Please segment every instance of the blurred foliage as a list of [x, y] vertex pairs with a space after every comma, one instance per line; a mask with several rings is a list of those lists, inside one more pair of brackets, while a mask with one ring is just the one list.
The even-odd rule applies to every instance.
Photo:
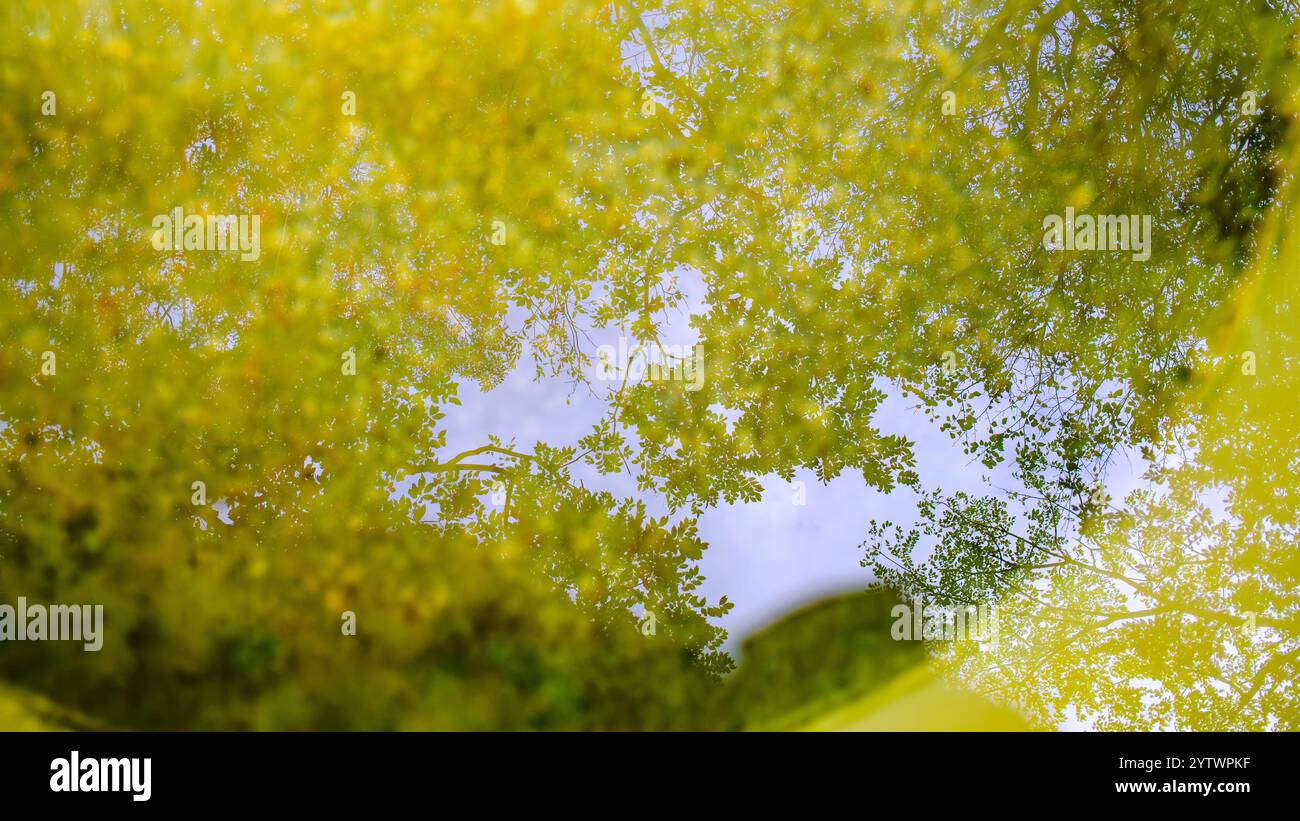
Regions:
[[[1071, 72], [1076, 44], [1097, 44], [1114, 89], [1146, 87], [1138, 96], [1114, 94], [1109, 98], [1131, 110], [1111, 118], [1089, 108], [1101, 98], [1075, 95], [1073, 81], [1057, 90], [1056, 122], [1094, 130], [1138, 129], [1105, 145], [1132, 161], [1122, 175], [1095, 163], [1084, 172], [1107, 171], [1106, 189], [1119, 194], [1096, 212], [1135, 212], [1145, 190], [1158, 224], [1156, 255], [1130, 278], [1127, 260], [1089, 254], [1060, 257], [1059, 282], [1076, 281], [1091, 294], [1115, 288], [1099, 305], [1075, 303], [1075, 322], [1061, 328], [1073, 345], [1007, 405], [1037, 433], [1014, 442], [1016, 486], [979, 498], [936, 491], [922, 496], [919, 527], [873, 522], [864, 562], [884, 585], [946, 605], [994, 603], [1001, 609], [1005, 642], [991, 655], [954, 642], [938, 652], [945, 669], [1046, 726], [1075, 722], [1103, 729], [1295, 729], [1300, 713], [1295, 683], [1300, 647], [1300, 567], [1296, 554], [1297, 390], [1295, 323], [1295, 201], [1295, 8], [1263, 3], [1218, 11], [1196, 3], [1142, 6], [1172, 12], [1137, 21], [1080, 15], [1084, 5], [1062, 5], [1069, 13], [1034, 30], [1054, 47], [1040, 56], [1038, 71]], [[955, 421], [954, 434], [992, 465], [1012, 443], [993, 420], [1007, 411], [981, 399]], [[1100, 483], [1117, 460], [1141, 466], [1143, 485], [1125, 498], [1111, 500]], [[1106, 152], [1081, 134], [1076, 144], [1037, 149], [1035, 157], [1065, 158], [1075, 149]], [[1015, 102], [1033, 108], [1032, 83]], [[1251, 112], [1246, 92], [1264, 103]], [[1141, 168], [1161, 170], [1142, 183]]]
[[[1296, 488], [1300, 426], [1295, 400], [1300, 384], [1294, 369], [1296, 283], [1286, 274], [1300, 267], [1295, 218], [1294, 158], [1288, 160], [1286, 201], [1262, 232], [1270, 244], [1233, 300], [1235, 309], [1195, 363], [1190, 390], [1167, 434], [1144, 446], [1147, 484], [1120, 501], [1093, 495], [1079, 505], [1064, 484], [1028, 473], [1028, 489], [1008, 494], [1026, 510], [1017, 517], [1004, 498], [933, 494], [921, 504], [922, 526], [906, 530], [887, 522], [874, 524], [866, 561], [882, 583], [950, 605], [995, 602], [1001, 607], [1005, 641], [995, 654], [952, 645], [941, 654], [946, 667], [1047, 725], [1078, 719], [1104, 729], [1294, 730], [1300, 720], [1300, 696], [1295, 685], [1300, 653], [1300, 574]], [[1258, 364], [1250, 374], [1242, 355], [1248, 350]], [[913, 560], [922, 544], [930, 549], [925, 562]]]
[[[491, 386], [514, 364], [523, 337], [543, 356], [567, 336], [566, 306], [590, 291], [606, 250], [579, 226], [628, 241], [655, 177], [633, 174], [639, 142], [655, 125], [626, 115], [641, 104], [619, 57], [619, 34], [589, 8], [515, 3], [402, 3], [314, 6], [219, 1], [200, 8], [181, 2], [9, 4], [0, 12], [0, 226], [5, 295], [0, 304], [0, 592], [5, 600], [102, 602], [109, 634], [102, 652], [89, 655], [57, 643], [5, 643], [0, 663], [4, 679], [124, 726], [175, 728], [668, 727], [689, 724], [698, 693], [730, 666], [710, 619], [726, 611], [695, 596], [702, 548], [692, 523], [650, 518], [638, 504], [587, 491], [567, 476], [573, 453], [538, 448], [488, 472], [446, 455], [440, 422], [464, 379]], [[180, 205], [189, 213], [250, 213], [262, 216], [262, 256], [253, 264], [219, 254], [158, 253], [149, 244], [151, 218]], [[486, 479], [508, 477], [512, 501], [504, 512], [480, 504]], [[640, 635], [635, 607], [657, 614], [655, 641]], [[505, 328], [507, 305], [529, 312], [523, 331]], [[342, 612], [357, 613], [358, 636], [341, 636]], [[43, 90], [56, 91], [57, 115], [41, 114]], [[489, 243], [495, 220], [507, 223], [507, 245]], [[56, 353], [57, 375], [41, 374], [43, 351]], [[343, 115], [343, 92], [356, 94], [357, 116]], [[193, 506], [194, 482], [204, 482], [207, 505]], [[347, 352], [356, 354], [355, 376], [341, 367]], [[414, 477], [409, 493], [395, 495], [395, 482]]]
[[845, 706], [925, 661], [925, 645], [920, 642], [901, 642], [892, 640], [889, 630], [894, 620], [889, 611], [899, 599], [889, 591], [878, 591], [866, 596], [858, 592], [827, 599], [800, 609], [745, 640], [741, 654], [743, 663], [728, 683], [726, 707], [731, 710], [738, 728], [759, 729], [795, 729], [809, 719]]
[[[9, 2], [0, 25], [0, 599], [104, 603], [108, 638], [99, 654], [45, 642], [0, 645], [0, 681], [115, 726], [142, 728], [618, 728], [886, 726], [977, 710], [881, 635], [874, 600], [830, 602], [754, 639], [734, 678], [717, 621], [731, 605], [699, 596], [702, 543], [693, 517], [718, 503], [757, 500], [762, 476], [860, 474], [867, 487], [921, 491], [916, 532], [882, 523], [869, 536], [866, 564], [901, 594], [1002, 606], [1020, 625], [996, 664], [957, 645], [941, 652], [941, 674], [1009, 703], [1041, 727], [1084, 714], [1105, 727], [1292, 727], [1296, 719], [1295, 431], [1291, 306], [1295, 9], [1272, 2], [1028, 0], [887, 3], [531, 0], [335, 2]], [[609, 413], [578, 446], [495, 441], [453, 454], [443, 422], [466, 383], [493, 388], [528, 350], [540, 378], [564, 378], [601, 392]], [[675, 383], [591, 384], [589, 330], [609, 327], [655, 345], [671, 313], [685, 309], [706, 349], [707, 384], [695, 393]], [[900, 389], [987, 467], [1008, 466], [1022, 487], [980, 499], [931, 491], [906, 439], [874, 424], [888, 385]], [[174, 209], [262, 217], [262, 258], [155, 251], [149, 242], [151, 218]], [[1047, 253], [1041, 218], [1070, 206], [1082, 213], [1154, 214], [1153, 255]], [[1125, 452], [1148, 458], [1150, 486], [1122, 512], [1097, 503], [1091, 488]], [[577, 469], [629, 473], [671, 513], [585, 487]], [[1227, 493], [1227, 520], [1212, 522], [1204, 493]], [[1235, 377], [1243, 350], [1256, 353], [1258, 377]], [[1230, 643], [1249, 609], [1262, 630]], [[358, 636], [340, 636], [341, 612], [357, 613]], [[992, 706], [975, 725], [1016, 724]], [[485, 503], [495, 481], [506, 503]]]
[[856, 592], [825, 599], [800, 609], [746, 639], [741, 652], [742, 663], [718, 696], [717, 718], [725, 728], [766, 731], [813, 730], [933, 731], [938, 730], [1027, 730], [1032, 728], [1019, 715], [959, 686], [948, 684], [926, 662], [926, 645], [919, 641], [895, 641], [891, 635], [899, 598], [896, 592], [879, 588], [866, 595]]

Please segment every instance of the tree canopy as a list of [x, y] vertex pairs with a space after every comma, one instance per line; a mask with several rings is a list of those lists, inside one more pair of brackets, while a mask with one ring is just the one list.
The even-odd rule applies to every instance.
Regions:
[[[865, 488], [917, 494], [917, 526], [880, 522], [864, 535], [864, 581], [953, 606], [997, 604], [1007, 622], [995, 653], [955, 644], [936, 653], [940, 672], [1045, 727], [1078, 717], [1105, 728], [1295, 728], [1300, 625], [1297, 595], [1293, 305], [1297, 14], [1290, 3], [932, 0], [904, 3], [516, 0], [290, 3], [11, 2], [0, 17], [0, 600], [104, 603], [115, 638], [93, 655], [45, 642], [0, 644], [0, 682], [110, 726], [150, 728], [663, 728], [757, 725], [779, 713], [815, 725], [797, 687], [769, 696], [722, 650], [728, 601], [701, 595], [699, 514], [759, 497], [762, 477], [860, 475]], [[580, 442], [487, 440], [461, 452], [448, 445], [447, 422], [467, 388], [490, 390], [522, 364], [597, 393], [608, 412]], [[673, 346], [668, 317], [683, 310], [704, 353], [704, 382], [596, 380], [592, 330], [612, 329], [647, 347]], [[889, 394], [902, 395], [991, 473], [988, 495], [948, 494], [918, 470], [912, 440], [882, 431], [878, 413]], [[259, 257], [156, 248], [153, 220], [174, 211], [258, 217]], [[1150, 255], [1045, 248], [1044, 217], [1077, 213], [1150, 216]], [[768, 641], [761, 665], [818, 640], [879, 661], [842, 687], [859, 695], [917, 660], [850, 635], [878, 622], [849, 609], [796, 642]], [[1141, 463], [1145, 485], [1126, 500], [1098, 493], [1114, 463]], [[590, 472], [632, 476], [632, 495], [589, 488]], [[367, 624], [355, 637], [339, 636], [344, 612]]]

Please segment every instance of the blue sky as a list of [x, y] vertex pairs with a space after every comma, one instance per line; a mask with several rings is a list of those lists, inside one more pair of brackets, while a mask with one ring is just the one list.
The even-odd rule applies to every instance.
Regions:
[[[706, 511], [699, 517], [699, 530], [709, 546], [700, 565], [707, 580], [702, 590], [712, 602], [726, 594], [735, 606], [720, 624], [730, 632], [728, 649], [736, 650], [744, 636], [805, 603], [830, 593], [865, 588], [872, 578], [859, 564], [868, 524], [871, 519], [912, 522], [916, 495], [904, 488], [887, 495], [866, 486], [859, 474], [845, 473], [826, 485], [819, 484], [809, 470], [795, 476], [805, 483], [805, 505], [796, 505], [794, 486], [775, 476], [765, 477], [761, 501], [721, 505]], [[448, 454], [484, 444], [492, 433], [528, 452], [538, 440], [553, 446], [574, 445], [608, 409], [603, 399], [561, 380], [535, 381], [532, 360], [527, 354], [500, 385], [485, 393], [471, 383], [461, 386], [462, 407], [448, 407], [443, 426], [448, 430]], [[875, 422], [884, 432], [902, 434], [912, 441], [924, 486], [981, 493], [990, 492], [982, 478], [989, 472], [898, 395], [891, 395], [878, 411]], [[601, 477], [586, 468], [575, 473], [591, 487], [601, 487], [629, 497], [637, 495], [633, 482], [626, 476]], [[1137, 484], [1137, 477], [1122, 459], [1107, 485], [1116, 500]], [[659, 514], [665, 510], [661, 499], [645, 498], [648, 509]], [[595, 336], [600, 345], [610, 340]]]

